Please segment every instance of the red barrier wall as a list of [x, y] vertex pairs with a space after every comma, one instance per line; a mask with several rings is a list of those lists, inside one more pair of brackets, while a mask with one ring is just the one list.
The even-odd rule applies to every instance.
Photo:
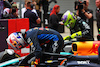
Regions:
[[[26, 29], [26, 31], [29, 30], [29, 19], [27, 18], [23, 18], [21, 19], [8, 19], [8, 35], [14, 32], [20, 31], [22, 29]], [[24, 53], [20, 52], [23, 50], [18, 50], [14, 52], [21, 56], [24, 56], [29, 54], [29, 51], [28, 53]], [[30, 48], [30, 46], [25, 47], [28, 48]], [[9, 46], [8, 47], [9, 49]]]
[[8, 22], [8, 35], [9, 35], [14, 32], [16, 32], [17, 29], [16, 26], [17, 28], [16, 23], [16, 19], [9, 19]]

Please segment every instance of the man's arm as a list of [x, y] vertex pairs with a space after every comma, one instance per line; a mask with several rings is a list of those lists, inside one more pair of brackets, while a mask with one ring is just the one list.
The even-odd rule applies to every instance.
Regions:
[[[82, 11], [84, 14], [88, 19], [92, 18], [93, 14], [92, 16], [92, 13], [88, 13], [84, 11], [86, 10], [82, 9]], [[77, 10], [76, 14], [79, 15], [79, 10]]]
[[82, 11], [84, 14], [88, 19], [92, 18], [93, 14], [92, 16], [92, 13], [88, 13], [84, 11], [86, 10], [82, 9]]
[[89, 33], [90, 33], [89, 30], [90, 30], [90, 26], [85, 22], [82, 20], [78, 21], [80, 22], [79, 25], [80, 26], [82, 30], [72, 34], [70, 37], [72, 38], [70, 39], [73, 39], [78, 36], [84, 37], [85, 36]]
[[31, 13], [34, 15], [32, 15], [35, 19], [38, 25], [39, 23], [40, 25], [41, 19], [37, 16], [36, 15], [34, 12]]
[[78, 36], [82, 37], [82, 31], [77, 31], [79, 32], [74, 33], [71, 35], [64, 37], [63, 40], [68, 40], [73, 39]]
[[78, 36], [82, 37], [87, 36], [85, 35], [91, 32], [89, 32], [90, 28], [90, 26], [85, 22], [83, 20], [81, 24], [80, 22], [81, 29], [82, 27], [82, 30], [72, 34], [70, 37], [72, 39], [73, 39]]

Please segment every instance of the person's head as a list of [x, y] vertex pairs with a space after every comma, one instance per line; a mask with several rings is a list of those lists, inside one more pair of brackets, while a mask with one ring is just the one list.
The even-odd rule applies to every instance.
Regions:
[[95, 0], [96, 6], [96, 7], [100, 8], [100, 0]]
[[75, 13], [73, 13], [68, 10], [69, 11], [66, 11], [63, 15], [61, 19], [65, 26], [67, 26], [67, 28], [71, 28], [70, 29], [74, 27], [76, 22], [76, 18], [74, 14]]
[[30, 0], [25, 0], [25, 7], [27, 7], [27, 3], [32, 1]]
[[50, 15], [55, 14], [55, 15], [60, 12], [60, 6], [59, 5], [55, 5], [52, 10], [52, 11]]
[[26, 9], [28, 9], [32, 10], [34, 8], [34, 4], [31, 3], [33, 2], [27, 2], [27, 3], [26, 7], [27, 5]]
[[16, 50], [18, 50], [27, 46], [27, 44], [23, 37], [21, 33], [15, 32], [13, 33], [11, 33], [6, 40], [8, 45], [13, 49]]
[[84, 9], [87, 9], [89, 5], [90, 0], [83, 0], [83, 2], [86, 1], [86, 4], [84, 4]]
[[55, 5], [56, 14], [57, 13], [61, 12], [60, 11], [60, 6], [59, 5]]

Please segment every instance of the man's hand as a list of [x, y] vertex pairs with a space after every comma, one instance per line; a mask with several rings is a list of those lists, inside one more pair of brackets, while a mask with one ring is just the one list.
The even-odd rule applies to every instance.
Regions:
[[72, 40], [73, 39], [77, 36], [82, 36], [82, 32], [80, 30], [79, 32], [73, 33], [71, 36]]
[[63, 25], [65, 24], [61, 21], [60, 20], [59, 24]]
[[82, 11], [84, 14], [88, 19], [92, 18], [93, 14], [92, 16], [92, 13], [88, 13], [84, 11], [86, 10], [82, 9]]

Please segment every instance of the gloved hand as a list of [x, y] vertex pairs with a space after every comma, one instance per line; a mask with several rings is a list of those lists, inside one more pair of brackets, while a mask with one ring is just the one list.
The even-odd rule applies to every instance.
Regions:
[[76, 37], [78, 35], [75, 33], [74, 32], [71, 36], [72, 39]]
[[82, 32], [80, 30], [79, 32], [73, 33], [71, 36], [72, 40], [73, 39], [77, 36], [82, 36]]
[[70, 40], [72, 38], [69, 36], [67, 36], [62, 39], [64, 40]]

